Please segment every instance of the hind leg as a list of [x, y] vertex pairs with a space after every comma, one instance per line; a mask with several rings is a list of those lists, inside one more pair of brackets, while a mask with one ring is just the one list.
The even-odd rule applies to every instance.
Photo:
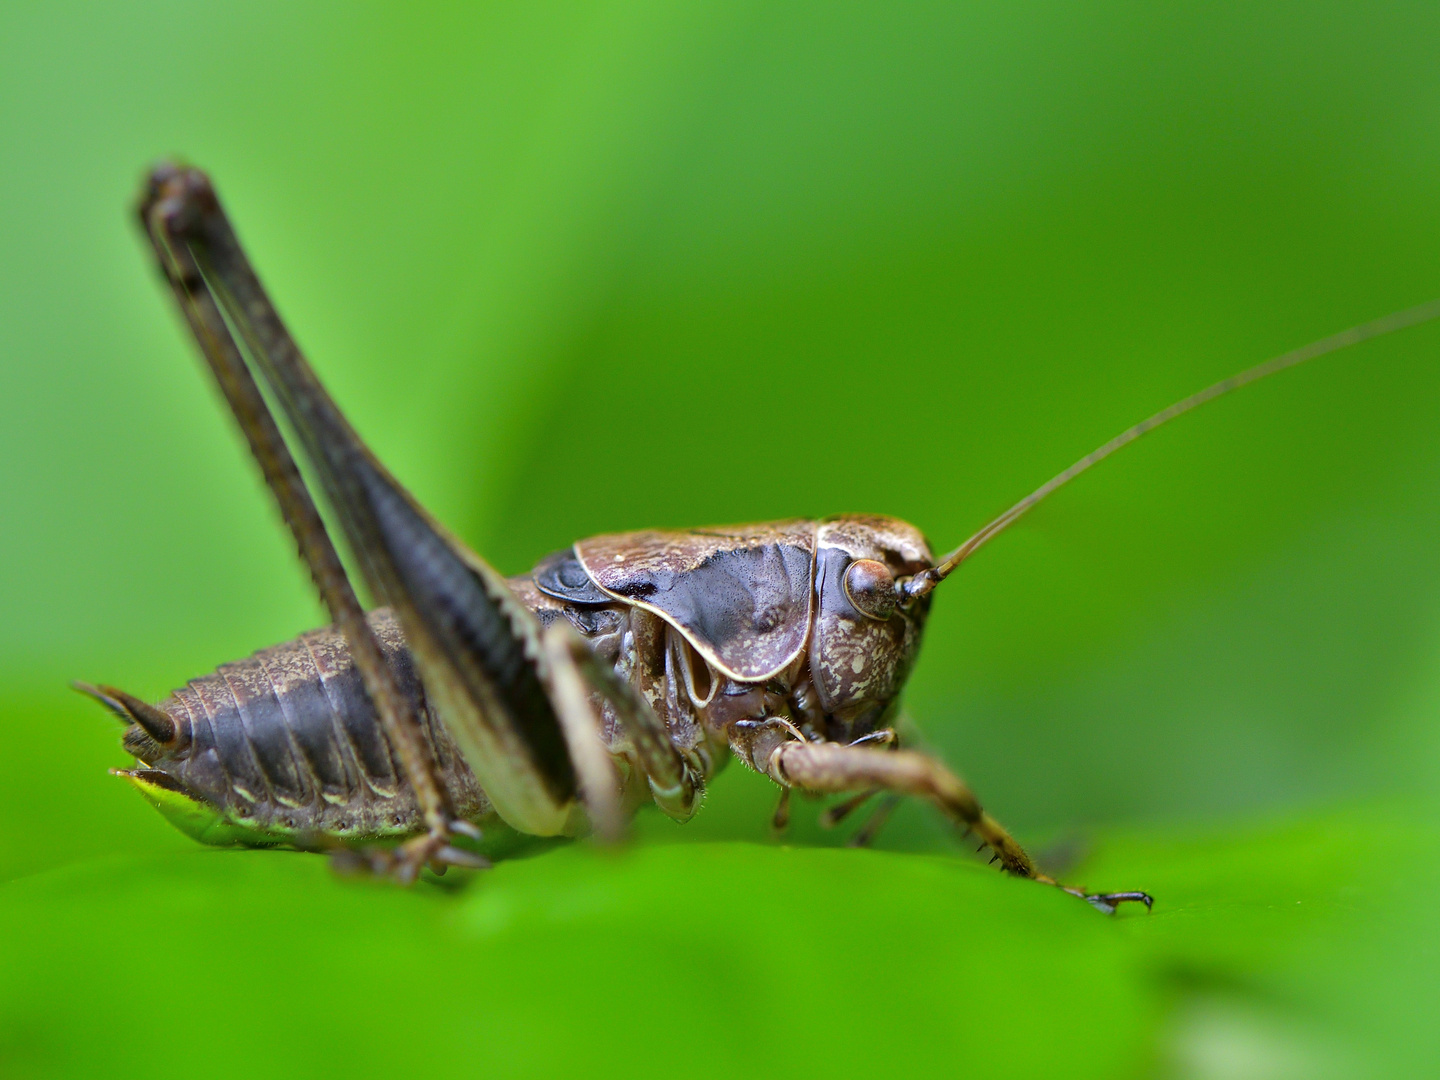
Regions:
[[547, 836], [567, 831], [575, 801], [576, 773], [538, 669], [540, 627], [492, 568], [441, 528], [382, 466], [328, 395], [284, 325], [241, 247], [206, 175], [196, 170], [163, 165], [151, 174], [139, 213], [179, 305], [283, 513], [324, 602], [329, 608], [423, 811], [427, 833], [403, 845], [389, 870], [410, 881], [426, 861], [455, 861], [449, 834], [476, 831], [454, 813], [413, 703], [400, 693], [308, 489], [256, 379], [263, 378], [317, 476], [372, 594], [395, 610], [428, 696], [502, 818], [520, 831]]

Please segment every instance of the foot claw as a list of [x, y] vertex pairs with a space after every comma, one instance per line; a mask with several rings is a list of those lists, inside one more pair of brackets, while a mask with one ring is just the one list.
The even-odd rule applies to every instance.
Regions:
[[438, 862], [443, 866], [454, 866], [471, 869], [487, 869], [492, 866], [491, 862], [482, 855], [452, 846], [446, 845], [435, 852], [431, 860], [432, 864]]
[[448, 824], [451, 832], [479, 842], [483, 837], [481, 829], [470, 821], [462, 819], [454, 819]]
[[1153, 899], [1149, 894], [1138, 891], [1123, 892], [1094, 894], [1086, 894], [1082, 897], [1098, 910], [1106, 914], [1113, 914], [1121, 903], [1128, 902], [1134, 902], [1143, 903], [1148, 912], [1153, 907]]
[[467, 836], [478, 835], [480, 831], [467, 821], [459, 829], [453, 821], [448, 828], [438, 829], [411, 839], [394, 848], [373, 847], [361, 849], [339, 847], [332, 853], [332, 864], [338, 873], [351, 875], [367, 871], [374, 877], [392, 877], [398, 884], [409, 885], [414, 883], [423, 867], [427, 866], [439, 876], [450, 866], [472, 869], [487, 869], [492, 865], [484, 856], [452, 845], [449, 841], [453, 832]]

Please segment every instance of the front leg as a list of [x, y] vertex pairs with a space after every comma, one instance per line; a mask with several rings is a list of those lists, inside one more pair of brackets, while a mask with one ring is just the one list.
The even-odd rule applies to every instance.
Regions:
[[840, 793], [876, 789], [925, 798], [988, 844], [1007, 872], [1057, 887], [1088, 902], [1108, 914], [1120, 903], [1133, 900], [1150, 908], [1153, 898], [1142, 892], [1089, 894], [1063, 885], [1037, 870], [1028, 855], [1003, 827], [985, 812], [970, 789], [939, 761], [912, 751], [883, 751], [864, 746], [790, 741], [782, 743], [770, 754], [766, 773], [779, 784], [819, 793]]

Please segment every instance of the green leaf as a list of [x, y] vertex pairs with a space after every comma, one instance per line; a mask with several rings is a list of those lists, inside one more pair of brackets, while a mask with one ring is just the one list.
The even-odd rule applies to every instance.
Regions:
[[887, 5], [597, 2], [425, 5], [9, 3], [0, 5], [0, 507], [0, 1071], [8, 1075], [585, 1074], [1291, 1077], [1421, 1075], [1437, 1060], [1436, 783], [1440, 781], [1439, 326], [1378, 341], [1259, 386], [1147, 439], [1040, 509], [945, 586], [907, 700], [919, 727], [1022, 839], [1089, 837], [1095, 850], [1071, 875], [1097, 887], [1152, 889], [1157, 909], [1107, 920], [1066, 896], [995, 875], [920, 806], [902, 807], [876, 853], [850, 852], [798, 807], [787, 850], [766, 839], [773, 791], [732, 767], [689, 826], [644, 817], [626, 853], [567, 846], [409, 892], [337, 879], [313, 856], [199, 850], [103, 770], [121, 764], [114, 723], [62, 687], [77, 676], [150, 696], [321, 621], [307, 581], [154, 276], [126, 209], [148, 162], [178, 152], [210, 170], [287, 319], [361, 432], [425, 504], [507, 572], [598, 531], [855, 511], [898, 513], [946, 547], [1107, 437], [1210, 380], [1358, 321], [1440, 295], [1438, 9], [1418, 3], [1147, 5], [1123, 0]]
[[579, 843], [500, 863], [492, 872], [427, 880], [414, 890], [333, 877], [322, 858], [297, 853], [201, 849], [87, 858], [0, 885], [0, 1060], [29, 1075], [251, 1075], [258, 1061], [283, 1062], [287, 1071], [387, 1074], [426, 1062], [508, 1076], [544, 1076], [577, 1071], [669, 1076], [680, 1062], [703, 1062], [707, 1074], [871, 1076], [889, 1069], [1016, 1076], [1123, 1076], [1154, 1068], [1175, 1076], [1386, 1075], [1433, 1049], [1433, 935], [1424, 934], [1440, 861], [1440, 833], [1409, 807], [1372, 806], [1285, 823], [1108, 836], [1081, 872], [1094, 887], [1146, 887], [1158, 897], [1153, 913], [1132, 908], [1108, 918], [1058, 890], [1002, 876], [975, 857], [787, 846], [750, 842], [644, 843], [614, 852]]

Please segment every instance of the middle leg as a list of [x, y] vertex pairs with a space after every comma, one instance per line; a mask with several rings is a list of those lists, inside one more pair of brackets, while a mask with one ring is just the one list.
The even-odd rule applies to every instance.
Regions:
[[598, 834], [614, 838], [620, 829], [618, 801], [613, 797], [618, 780], [600, 736], [600, 720], [591, 704], [591, 694], [597, 694], [611, 706], [635, 754], [656, 804], [669, 816], [683, 822], [692, 816], [704, 791], [704, 772], [672, 743], [666, 726], [639, 692], [593, 653], [565, 621], [559, 620], [546, 629], [542, 638], [552, 699], [580, 774], [581, 793]]

